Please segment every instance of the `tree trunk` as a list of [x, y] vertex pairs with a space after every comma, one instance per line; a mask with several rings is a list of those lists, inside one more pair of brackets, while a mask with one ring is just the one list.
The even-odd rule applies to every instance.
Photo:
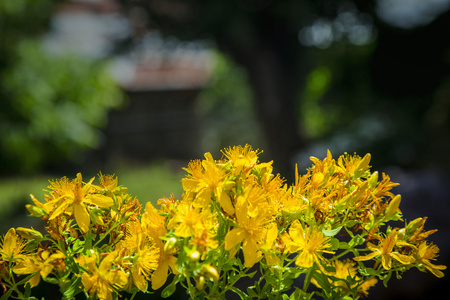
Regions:
[[252, 89], [254, 94], [254, 104], [266, 142], [266, 158], [274, 161], [274, 171], [279, 172], [281, 176], [289, 180], [293, 179], [294, 175], [294, 168], [293, 155], [306, 144], [299, 134], [298, 112], [296, 105], [297, 101], [299, 79], [294, 74], [293, 60], [284, 58], [270, 45], [265, 46], [263, 45], [252, 51], [246, 51], [245, 55], [237, 55], [235, 60], [247, 69], [250, 83]]

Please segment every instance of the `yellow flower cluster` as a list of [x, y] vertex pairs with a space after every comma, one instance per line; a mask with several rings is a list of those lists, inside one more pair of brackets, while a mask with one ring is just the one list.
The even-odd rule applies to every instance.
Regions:
[[[246, 296], [271, 297], [292, 291], [293, 280], [305, 273], [304, 286], [294, 290], [292, 296], [311, 293], [308, 288], [310, 282], [322, 290], [314, 293], [325, 298], [350, 297], [357, 298], [368, 294], [368, 289], [380, 279], [387, 282], [393, 272], [400, 273], [414, 267], [442, 278], [445, 266], [433, 264], [439, 249], [425, 239], [436, 230], [424, 231], [426, 217], [417, 219], [400, 228], [385, 226], [388, 222], [401, 220], [400, 195], [394, 195], [390, 190], [398, 184], [391, 182], [389, 176], [370, 171], [370, 154], [363, 157], [344, 155], [335, 160], [330, 153], [322, 160], [312, 157], [313, 166], [301, 177], [296, 169], [295, 183], [289, 185], [278, 175], [273, 175], [272, 162], [259, 163], [259, 151], [248, 145], [231, 147], [224, 150], [222, 159], [216, 161], [209, 152], [204, 159], [191, 161], [185, 169], [187, 176], [181, 180], [184, 192], [179, 201], [173, 197], [159, 199], [157, 209], [148, 201], [143, 212], [139, 201], [128, 194], [127, 189], [119, 185], [114, 176], [100, 174], [98, 185], [94, 184], [94, 178], [85, 183], [80, 173], [73, 181], [66, 178], [50, 182], [49, 190], [43, 203], [31, 195], [34, 205], [26, 205], [32, 215], [42, 218], [46, 223], [47, 236], [27, 228], [10, 229], [0, 244], [0, 276], [9, 293], [18, 298], [25, 297], [13, 275], [28, 275], [20, 284], [30, 283], [27, 288], [38, 286], [40, 279], [59, 284], [66, 297], [70, 298], [83, 291], [88, 297], [102, 299], [115, 299], [120, 291], [133, 294], [147, 291], [148, 281], [155, 291], [165, 285], [162, 296], [169, 296], [178, 284], [184, 287], [191, 297], [224, 298], [229, 291]], [[246, 294], [233, 285], [242, 277], [252, 277], [255, 264], [260, 266], [261, 277], [253, 281]], [[171, 272], [172, 283], [165, 284]], [[362, 262], [372, 260], [371, 266]]]

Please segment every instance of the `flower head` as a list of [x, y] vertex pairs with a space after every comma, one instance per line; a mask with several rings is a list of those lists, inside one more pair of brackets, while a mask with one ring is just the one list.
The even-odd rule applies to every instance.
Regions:
[[406, 265], [410, 264], [414, 262], [414, 257], [402, 254], [401, 255], [398, 251], [394, 251], [394, 247], [397, 245], [409, 245], [402, 242], [397, 241], [397, 237], [398, 233], [395, 229], [385, 238], [379, 238], [380, 242], [378, 246], [376, 246], [369, 242], [367, 247], [373, 252], [367, 255], [355, 257], [354, 260], [359, 261], [364, 261], [369, 260], [376, 257], [381, 257], [381, 261], [384, 269], [388, 270], [391, 269], [392, 262], [392, 258], [393, 258], [401, 263]]
[[52, 194], [54, 199], [51, 202], [55, 204], [56, 208], [48, 219], [51, 220], [66, 212], [73, 212], [76, 220], [80, 228], [83, 232], [87, 232], [91, 221], [87, 206], [91, 205], [108, 208], [114, 204], [113, 200], [109, 197], [96, 193], [92, 185], [94, 178], [93, 178], [87, 183], [82, 182], [82, 175], [78, 172], [77, 178], [70, 182], [65, 178], [58, 181], [52, 182], [50, 186], [53, 190]]
[[325, 236], [322, 232], [317, 230], [316, 228], [310, 227], [305, 230], [299, 220], [295, 220], [291, 225], [289, 229], [289, 235], [283, 236], [283, 240], [291, 253], [296, 252], [300, 252], [296, 260], [296, 265], [305, 268], [311, 268], [315, 262], [322, 269], [322, 264], [325, 259], [322, 255], [322, 253], [328, 253], [333, 254], [335, 251], [325, 250], [331, 247], [330, 238]]
[[210, 153], [206, 153], [205, 156], [206, 159], [201, 161], [199, 160], [191, 161], [184, 170], [188, 172], [188, 176], [182, 179], [183, 188], [187, 194], [187, 198], [193, 200], [195, 206], [202, 208], [208, 207], [213, 196], [219, 202], [221, 206], [227, 214], [232, 215], [234, 214], [234, 208], [227, 192], [234, 184], [234, 182], [228, 179], [226, 172], [223, 168], [217, 165]]
[[418, 261], [423, 265], [420, 267], [424, 268], [423, 267], [429, 271], [434, 275], [439, 278], [440, 278], [444, 277], [444, 273], [440, 270], [445, 270], [447, 267], [444, 265], [436, 265], [431, 263], [430, 260], [435, 260], [435, 257], [439, 256], [438, 255], [439, 249], [436, 245], [432, 244], [428, 244], [425, 240], [419, 245], [417, 253]]
[[25, 246], [27, 242], [17, 235], [15, 228], [10, 228], [1, 241], [0, 250], [0, 256], [2, 261], [14, 261], [18, 259], [22, 259], [25, 255], [22, 254]]
[[119, 268], [115, 266], [114, 261], [118, 256], [118, 251], [110, 253], [100, 261], [100, 262], [97, 266], [97, 260], [98, 258], [96, 254], [92, 254], [92, 256], [85, 256], [83, 255], [79, 257], [78, 262], [80, 266], [85, 268], [87, 272], [82, 272], [82, 282], [85, 289], [93, 298], [95, 294], [100, 300], [113, 300], [112, 294], [117, 292], [117, 289], [125, 286], [128, 281], [128, 275]]
[[247, 200], [243, 196], [239, 196], [236, 202], [236, 223], [237, 227], [232, 229], [225, 237], [225, 250], [230, 250], [243, 241], [242, 245], [245, 261], [244, 266], [250, 267], [260, 260], [262, 255], [260, 249], [263, 246], [262, 241], [267, 237], [267, 230], [266, 225], [270, 219], [271, 216], [267, 214], [267, 210], [254, 208], [252, 211], [249, 211], [250, 206]]
[[58, 251], [54, 253], [50, 253], [47, 249], [38, 254], [31, 256], [27, 256], [21, 261], [13, 268], [14, 273], [19, 274], [17, 275], [30, 274], [36, 272], [36, 274], [28, 281], [33, 288], [38, 285], [41, 277], [46, 278], [52, 271], [56, 267], [61, 268], [61, 261], [64, 266], [64, 264], [62, 261], [65, 257], [62, 253]]

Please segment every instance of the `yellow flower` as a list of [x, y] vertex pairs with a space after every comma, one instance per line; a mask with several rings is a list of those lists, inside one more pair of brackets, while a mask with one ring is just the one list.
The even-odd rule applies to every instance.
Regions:
[[379, 281], [375, 278], [371, 278], [366, 280], [365, 280], [359, 288], [358, 292], [358, 296], [367, 296], [368, 294], [368, 289], [376, 284]]
[[397, 241], [397, 237], [398, 233], [395, 229], [385, 238], [379, 238], [380, 242], [378, 246], [376, 246], [369, 242], [367, 247], [373, 252], [367, 255], [355, 257], [354, 260], [359, 261], [364, 261], [369, 260], [376, 257], [381, 256], [382, 265], [384, 269], [388, 270], [391, 268], [392, 262], [391, 258], [395, 259], [401, 263], [406, 265], [410, 264], [414, 262], [414, 258], [411, 256], [404, 255], [397, 252], [393, 250], [396, 245], [405, 245], [409, 246], [409, 244], [402, 242]]
[[30, 274], [36, 272], [36, 274], [28, 281], [33, 288], [38, 285], [41, 277], [46, 278], [55, 267], [54, 262], [65, 258], [64, 254], [58, 251], [56, 253], [50, 254], [51, 251], [45, 250], [37, 255], [31, 256], [26, 257], [13, 268], [14, 273], [19, 274], [17, 275]]
[[142, 230], [139, 222], [135, 223], [129, 223], [127, 229], [126, 238], [117, 244], [115, 248], [117, 251], [121, 251], [121, 255], [125, 256], [126, 265], [129, 266], [132, 277], [132, 282], [129, 284], [133, 284], [142, 291], [147, 291], [147, 283], [153, 271], [157, 269], [159, 260], [160, 250], [157, 246], [155, 240], [149, 235], [147, 230]]
[[[348, 259], [343, 261], [339, 260], [332, 261], [330, 265], [335, 268], [335, 272], [326, 272], [326, 275], [328, 275], [328, 281], [336, 287], [343, 288], [347, 290], [348, 286], [345, 281], [348, 277], [352, 278], [356, 278], [357, 273], [357, 269], [356, 263]], [[320, 284], [314, 279], [312, 279], [312, 283], [314, 283], [317, 287], [321, 288]], [[332, 278], [331, 276], [335, 277], [336, 279]]]
[[[258, 161], [258, 156], [262, 151], [258, 153], [258, 149], [254, 150], [250, 145], [246, 144], [244, 147], [240, 146], [229, 147], [228, 149], [224, 149], [222, 152], [231, 164], [232, 163], [235, 168], [234, 174], [238, 174], [242, 172], [246, 173], [255, 167], [263, 167], [257, 165]], [[271, 162], [262, 165], [265, 167], [270, 166]]]
[[232, 215], [234, 214], [234, 208], [227, 192], [234, 184], [234, 182], [227, 179], [225, 170], [217, 165], [210, 153], [206, 153], [205, 156], [206, 160], [200, 161], [199, 160], [191, 161], [185, 169], [189, 174], [187, 177], [182, 179], [183, 188], [187, 193], [187, 198], [192, 198], [194, 205], [202, 208], [209, 207], [209, 205], [213, 195], [227, 214]]
[[69, 183], [66, 178], [60, 180], [52, 183], [53, 193], [51, 193], [57, 197], [52, 201], [58, 204], [57, 208], [53, 212], [49, 219], [51, 220], [66, 212], [70, 212], [72, 208], [78, 225], [83, 232], [88, 232], [91, 219], [86, 205], [92, 205], [106, 208], [112, 206], [114, 203], [112, 199], [103, 195], [94, 193], [92, 183], [94, 179], [93, 177], [88, 183], [82, 183], [82, 176], [79, 172], [76, 179]]
[[117, 251], [114, 252], [112, 252], [102, 259], [98, 267], [97, 266], [97, 255], [93, 254], [91, 257], [87, 256], [81, 256], [78, 260], [80, 266], [85, 267], [87, 271], [82, 273], [82, 282], [85, 289], [93, 298], [95, 294], [100, 300], [113, 300], [112, 293], [116, 293], [118, 288], [124, 287], [128, 281], [127, 275], [121, 270], [113, 266], [113, 262], [118, 255]]
[[371, 159], [371, 156], [368, 152], [362, 159], [360, 156], [356, 155], [350, 156], [350, 155], [346, 153], [338, 158], [337, 171], [351, 176], [354, 175], [360, 175], [370, 168], [369, 164]]
[[159, 253], [160, 249], [155, 246], [154, 244], [146, 242], [142, 242], [141, 245], [134, 254], [133, 263], [131, 268], [131, 272], [134, 283], [140, 290], [145, 291], [147, 290], [147, 280], [149, 280], [152, 272], [156, 270], [158, 266], [159, 257]]
[[350, 276], [352, 278], [354, 278], [357, 273], [357, 269], [358, 269], [354, 262], [348, 259], [347, 259], [343, 261], [337, 260], [333, 261], [331, 264], [335, 269], [335, 271], [333, 275], [334, 276], [338, 278], [345, 279]]
[[23, 249], [26, 244], [25, 240], [24, 240], [18, 236], [14, 228], [10, 228], [1, 241], [0, 249], [1, 261], [7, 261], [11, 262], [26, 256], [22, 254]]
[[197, 250], [201, 252], [205, 252], [209, 249], [216, 249], [218, 246], [218, 242], [215, 238], [215, 234], [212, 231], [205, 229], [196, 234], [192, 239], [190, 243], [190, 245], [195, 245]]
[[445, 265], [435, 265], [430, 262], [430, 260], [434, 260], [437, 255], [439, 251], [439, 249], [436, 245], [432, 244], [428, 244], [424, 241], [419, 245], [417, 253], [418, 259], [421, 264], [429, 271], [434, 275], [439, 278], [440, 278], [444, 277], [444, 273], [439, 270], [443, 270], [447, 268]]
[[180, 237], [189, 237], [195, 235], [204, 229], [208, 229], [212, 228], [216, 224], [211, 219], [209, 215], [209, 208], [202, 211], [198, 208], [193, 207], [190, 203], [182, 202], [177, 206], [175, 215], [171, 218], [167, 226], [168, 229], [175, 229], [175, 234]]
[[[378, 280], [375, 278], [370, 278], [366, 280], [358, 276], [358, 266], [348, 258], [343, 261], [337, 260], [331, 262], [331, 266], [335, 268], [335, 272], [325, 272], [328, 278], [328, 280], [338, 291], [341, 290], [357, 289], [357, 296], [368, 296], [368, 289], [376, 284]], [[323, 288], [314, 278], [310, 281], [314, 284], [319, 288]], [[351, 278], [356, 282], [350, 286], [348, 285]]]
[[237, 227], [228, 232], [225, 238], [225, 250], [230, 250], [243, 241], [242, 247], [245, 260], [244, 265], [249, 268], [261, 259], [261, 253], [259, 243], [267, 236], [267, 230], [265, 226], [271, 216], [264, 213], [267, 211], [261, 209], [252, 211], [252, 215], [250, 215], [248, 201], [243, 197], [239, 195], [236, 205], [236, 219]]
[[315, 262], [323, 272], [323, 268], [321, 263], [324, 259], [320, 253], [328, 253], [332, 254], [335, 252], [326, 249], [331, 247], [330, 238], [325, 236], [323, 233], [314, 228], [310, 227], [309, 230], [305, 230], [299, 220], [295, 220], [291, 225], [289, 229], [289, 236], [283, 236], [283, 240], [291, 253], [300, 251], [300, 252], [296, 260], [296, 265], [306, 268], [312, 267]]
[[152, 289], [156, 290], [163, 286], [167, 279], [169, 270], [169, 266], [173, 272], [177, 272], [176, 271], [175, 263], [177, 259], [172, 252], [168, 253], [164, 251], [164, 244], [161, 238], [167, 234], [167, 230], [165, 226], [166, 218], [160, 215], [158, 210], [149, 202], [147, 202], [144, 213], [142, 217], [142, 230], [152, 237], [155, 242], [155, 246], [159, 249], [159, 255], [158, 266], [151, 276]]

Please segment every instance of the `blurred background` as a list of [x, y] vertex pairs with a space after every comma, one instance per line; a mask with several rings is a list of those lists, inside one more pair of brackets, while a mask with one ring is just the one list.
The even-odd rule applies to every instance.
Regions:
[[[174, 194], [178, 199], [182, 191], [180, 182], [187, 162], [209, 152], [218, 159], [222, 148], [246, 143], [263, 150], [261, 161], [274, 160], [275, 171], [291, 182], [296, 162], [301, 172], [311, 165], [310, 156], [324, 158], [328, 148], [336, 158], [343, 153], [372, 154], [372, 169], [389, 174], [392, 180], [401, 184], [394, 192], [402, 194], [402, 210], [407, 220], [428, 215], [426, 229], [440, 229], [431, 238], [441, 249], [438, 264], [449, 264], [450, 245], [449, 200], [448, 194], [450, 154], [450, 0], [344, 0], [0, 0], [0, 234], [4, 233], [12, 226], [37, 226], [24, 209], [31, 193], [41, 200], [49, 179], [67, 176], [73, 179], [80, 170], [86, 178], [99, 173], [115, 173], [122, 184], [143, 203]], [[381, 283], [372, 289], [368, 299], [449, 299], [448, 278], [439, 279], [412, 269], [400, 280], [392, 279], [387, 290]]]

